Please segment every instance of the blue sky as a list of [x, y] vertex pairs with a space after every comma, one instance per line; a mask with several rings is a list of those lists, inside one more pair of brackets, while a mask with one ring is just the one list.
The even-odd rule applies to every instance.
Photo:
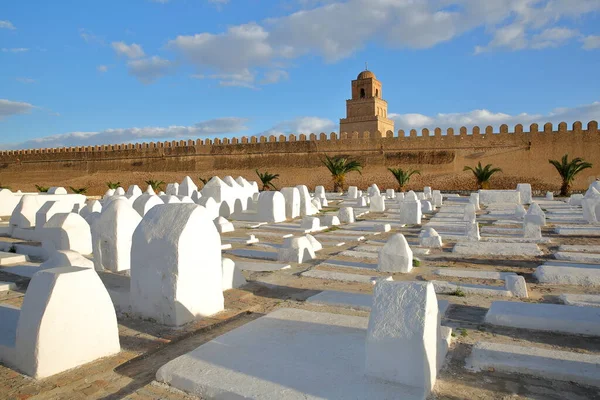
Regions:
[[0, 8], [0, 148], [29, 148], [225, 136], [337, 131], [339, 119], [345, 116], [345, 101], [350, 95], [350, 82], [367, 64], [383, 83], [383, 96], [389, 103], [388, 115], [396, 120], [396, 129], [522, 124], [600, 119], [600, 0], [347, 0], [96, 0], [82, 1], [4, 0]]

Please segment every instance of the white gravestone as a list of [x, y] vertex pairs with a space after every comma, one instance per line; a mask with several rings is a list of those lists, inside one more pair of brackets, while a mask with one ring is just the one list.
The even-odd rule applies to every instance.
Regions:
[[385, 195], [376, 194], [370, 197], [370, 211], [373, 212], [384, 212], [386, 208], [385, 205]]
[[31, 279], [16, 321], [16, 336], [9, 339], [15, 345], [9, 346], [0, 343], [0, 360], [9, 365], [36, 379], [42, 379], [116, 353], [120, 352], [118, 324], [114, 307], [107, 290], [95, 271], [87, 268], [63, 267], [39, 271]]
[[223, 217], [219, 217], [214, 220], [214, 223], [219, 233], [224, 233], [233, 232], [235, 229], [233, 224]]
[[99, 217], [93, 222], [91, 227], [92, 233], [92, 242], [95, 270], [108, 270], [114, 272], [129, 270], [130, 266], [132, 237], [133, 233], [142, 219], [138, 213], [134, 210], [127, 200], [121, 199], [117, 199], [104, 208]]
[[307, 237], [301, 236], [303, 237], [298, 237], [286, 238], [282, 247], [278, 251], [278, 261], [283, 262], [289, 262], [302, 263], [313, 259], [316, 257], [312, 245]]
[[239, 288], [247, 283], [244, 276], [239, 268], [237, 268], [234, 261], [228, 258], [222, 258], [222, 290], [224, 291], [235, 288]]
[[413, 253], [403, 234], [393, 234], [388, 240], [381, 250], [379, 251], [378, 260], [378, 270], [384, 272], [394, 272], [407, 273], [411, 271], [413, 267]]
[[348, 189], [347, 197], [350, 199], [354, 199], [358, 198], [358, 188], [355, 186], [350, 186]]
[[355, 222], [355, 218], [354, 211], [352, 207], [341, 207], [338, 212], [338, 217], [340, 222], [346, 224], [354, 223]]
[[376, 284], [373, 295], [373, 303], [369, 319], [366, 343], [366, 374], [376, 378], [424, 389], [425, 397], [432, 390], [436, 382], [438, 369], [441, 363], [437, 360], [445, 354], [437, 354], [443, 351], [441, 344], [441, 331], [437, 300], [433, 284], [422, 282], [399, 282], [381, 281]]
[[167, 204], [154, 207], [148, 212], [135, 231], [131, 251], [131, 278], [130, 299], [133, 313], [143, 318], [151, 318], [161, 324], [173, 326], [180, 326], [199, 317], [211, 315], [224, 310], [224, 300], [222, 292], [222, 277], [221, 240], [213, 221], [205, 209], [195, 204]]
[[300, 193], [298, 189], [294, 187], [286, 187], [281, 189], [281, 193], [283, 194], [285, 199], [286, 217], [288, 219], [292, 219], [296, 218], [300, 216]]
[[526, 183], [519, 183], [516, 190], [520, 193], [521, 203], [524, 204], [531, 204], [532, 200], [532, 189], [530, 184]]
[[312, 204], [310, 195], [308, 189], [305, 185], [299, 185], [295, 187], [299, 190], [300, 196], [300, 216], [304, 216], [316, 214], [317, 212], [316, 208]]
[[138, 213], [142, 218], [152, 207], [157, 205], [164, 204], [164, 201], [158, 196], [151, 194], [145, 193], [137, 198], [133, 203], [133, 207]]
[[421, 224], [422, 214], [421, 206], [421, 202], [417, 198], [414, 192], [410, 191], [410, 192], [406, 194], [404, 199], [401, 204], [399, 219], [399, 223], [406, 225]]
[[55, 214], [44, 226], [42, 230], [42, 246], [49, 255], [58, 250], [71, 250], [86, 255], [92, 253], [92, 240], [90, 227], [87, 221], [79, 215], [74, 213], [62, 213], [60, 214]]
[[47, 261], [46, 261], [40, 265], [40, 269], [47, 269], [61, 267], [76, 267], [94, 269], [94, 265], [92, 261], [77, 252], [68, 250], [57, 250], [51, 253]]
[[185, 176], [183, 180], [179, 186], [178, 195], [181, 196], [186, 196], [191, 197], [194, 192], [198, 190], [197, 186], [189, 176]]
[[324, 186], [316, 186], [315, 189], [315, 197], [321, 199], [326, 198], [326, 194]]
[[481, 209], [480, 208], [479, 197], [479, 193], [472, 193], [470, 194], [469, 203], [474, 205], [476, 211]]
[[439, 248], [443, 247], [442, 239], [438, 232], [433, 228], [427, 227], [419, 233], [420, 247]]

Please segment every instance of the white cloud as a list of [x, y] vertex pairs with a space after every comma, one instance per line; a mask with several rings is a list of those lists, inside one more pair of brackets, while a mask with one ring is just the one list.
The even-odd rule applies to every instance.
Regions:
[[587, 50], [597, 49], [600, 48], [600, 36], [590, 35], [582, 39], [583, 43], [583, 48]]
[[172, 61], [167, 60], [157, 56], [153, 56], [148, 58], [128, 61], [127, 63], [129, 74], [136, 77], [141, 82], [145, 84], [149, 84], [161, 77], [169, 73], [174, 69], [175, 65]]
[[576, 20], [586, 14], [600, 10], [600, 1], [596, 0], [447, 0], [337, 0], [300, 0], [301, 9], [288, 15], [229, 27], [221, 33], [204, 32], [193, 35], [181, 35], [168, 42], [167, 47], [178, 52], [203, 75], [233, 74], [250, 69], [283, 70], [283, 66], [291, 59], [310, 54], [320, 55], [328, 62], [334, 62], [350, 56], [372, 42], [393, 47], [423, 49], [448, 41], [477, 28], [483, 29], [492, 38], [476, 47], [476, 53], [501, 49], [517, 50], [529, 48], [543, 49], [562, 45], [579, 36], [579, 31], [563, 27], [565, 20]]
[[12, 101], [5, 99], [0, 99], [0, 120], [4, 118], [16, 115], [29, 113], [36, 107], [31, 104], [24, 102], [20, 102]]
[[597, 120], [600, 113], [600, 102], [595, 102], [590, 104], [573, 107], [558, 108], [546, 114], [535, 114], [523, 113], [514, 115], [482, 109], [459, 113], [438, 114], [429, 116], [421, 114], [405, 114], [389, 113], [388, 118], [395, 120], [395, 130], [404, 129], [407, 133], [411, 128], [419, 131], [423, 128], [433, 129], [439, 126], [443, 130], [451, 127], [457, 130], [463, 126], [470, 128], [478, 125], [483, 131], [486, 126], [490, 125], [496, 128], [505, 123], [511, 127], [517, 124], [522, 124], [526, 126], [533, 123], [543, 124], [550, 121], [555, 125], [563, 121], [569, 123], [580, 121], [586, 123], [592, 120]]
[[17, 77], [16, 80], [17, 81], [21, 83], [30, 84], [35, 83], [36, 81], [35, 79], [22, 77]]
[[105, 41], [103, 37], [98, 36], [87, 30], [83, 28], [79, 30], [80, 34], [80, 37], [87, 43], [94, 44], [98, 44], [103, 46], [105, 45]]
[[293, 133], [296, 134], [305, 134], [326, 132], [327, 133], [338, 130], [338, 125], [331, 120], [324, 118], [307, 116], [309, 117], [301, 117], [279, 123], [270, 129], [259, 134], [262, 136], [268, 136], [273, 135], [277, 136], [282, 134], [285, 135]]
[[29, 50], [29, 48], [2, 48], [1, 50], [2, 52], [19, 53], [28, 52]]
[[219, 85], [223, 86], [240, 87], [254, 88], [253, 82], [255, 77], [247, 68], [238, 73], [226, 74], [227, 73], [220, 74], [216, 74], [206, 75], [196, 74], [192, 75], [193, 78], [198, 79], [214, 79], [219, 81]]
[[12, 23], [10, 21], [6, 20], [0, 20], [0, 29], [5, 29], [14, 30], [16, 29]]
[[120, 56], [126, 56], [127, 58], [134, 59], [141, 58], [145, 56], [145, 54], [141, 46], [135, 43], [128, 45], [124, 42], [112, 42], [112, 46], [116, 53]]
[[569, 40], [580, 35], [578, 31], [562, 27], [556, 27], [552, 28], [546, 29], [540, 33], [533, 36], [531, 43], [531, 47], [535, 49], [540, 49], [552, 47], [557, 47], [563, 44]]
[[223, 34], [202, 33], [191, 36], [179, 36], [175, 39], [168, 42], [167, 47], [180, 51], [187, 60], [200, 67], [207, 67], [221, 72], [236, 73], [250, 66], [265, 65], [274, 57], [274, 50], [268, 43], [269, 33], [262, 27], [254, 23], [231, 27]]
[[109, 67], [106, 65], [100, 65], [98, 66], [97, 67], [97, 71], [103, 73], [107, 72]]
[[80, 146], [125, 143], [139, 141], [151, 141], [178, 138], [192, 138], [202, 136], [220, 135], [240, 132], [246, 130], [247, 119], [234, 117], [227, 117], [208, 120], [189, 126], [147, 127], [139, 128], [109, 129], [97, 132], [72, 132], [39, 138], [16, 144], [4, 144], [6, 148], [20, 149]]
[[276, 69], [277, 70], [272, 70], [265, 72], [264, 76], [261, 82], [263, 84], [271, 84], [279, 82], [283, 80], [287, 80], [289, 78], [289, 74], [284, 70]]

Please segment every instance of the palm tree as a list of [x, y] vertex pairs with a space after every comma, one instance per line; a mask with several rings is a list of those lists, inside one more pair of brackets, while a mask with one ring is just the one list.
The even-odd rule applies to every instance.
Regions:
[[78, 194], [85, 194], [87, 191], [88, 190], [87, 187], [79, 188], [70, 187], [70, 189], [73, 193]]
[[153, 179], [145, 181], [145, 182], [148, 186], [152, 187], [152, 188], [155, 192], [159, 192], [163, 189], [160, 188], [166, 183], [164, 181], [160, 180], [151, 180]]
[[492, 164], [489, 164], [484, 167], [483, 168], [480, 161], [477, 167], [474, 168], [467, 166], [464, 167], [463, 172], [468, 170], [472, 171], [477, 181], [477, 185], [478, 189], [489, 189], [490, 185], [489, 181], [492, 175], [497, 172], [502, 172], [501, 168], [492, 168]]
[[562, 179], [562, 183], [560, 193], [561, 196], [569, 196], [571, 189], [571, 184], [578, 173], [585, 169], [592, 167], [592, 164], [583, 160], [584, 159], [577, 157], [568, 162], [568, 154], [565, 154], [560, 161], [556, 160], [547, 160], [556, 168]]
[[325, 154], [325, 159], [321, 160], [330, 172], [334, 183], [333, 191], [337, 192], [344, 189], [345, 181], [345, 177], [347, 173], [355, 171], [361, 173], [362, 166], [360, 162], [355, 160], [349, 159], [343, 156], [330, 157]]
[[394, 176], [398, 183], [398, 192], [404, 192], [407, 184], [409, 183], [411, 177], [415, 174], [420, 175], [420, 170], [414, 170], [410, 169], [404, 170], [401, 168], [387, 168]]
[[121, 185], [121, 183], [119, 182], [112, 182], [108, 181], [110, 182], [106, 182], [107, 187], [110, 189], [116, 189], [120, 187]]
[[197, 178], [203, 183], [203, 186], [207, 186], [205, 185], [214, 177], [212, 176], [207, 179], [206, 179], [202, 177]]
[[257, 169], [256, 168], [256, 173], [261, 181], [263, 186], [262, 189], [263, 191], [267, 191], [271, 189], [278, 190], [272, 182], [273, 180], [278, 179], [279, 175], [280, 174], [271, 174], [266, 171], [262, 173]]

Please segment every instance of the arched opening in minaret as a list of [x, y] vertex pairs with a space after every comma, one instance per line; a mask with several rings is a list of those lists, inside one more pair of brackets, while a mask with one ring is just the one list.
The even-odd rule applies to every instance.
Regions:
[[363, 88], [361, 88], [360, 93], [360, 98], [364, 98], [366, 97], [365, 93], [365, 89]]
[[379, 98], [379, 91], [380, 90], [376, 89], [376, 97]]

